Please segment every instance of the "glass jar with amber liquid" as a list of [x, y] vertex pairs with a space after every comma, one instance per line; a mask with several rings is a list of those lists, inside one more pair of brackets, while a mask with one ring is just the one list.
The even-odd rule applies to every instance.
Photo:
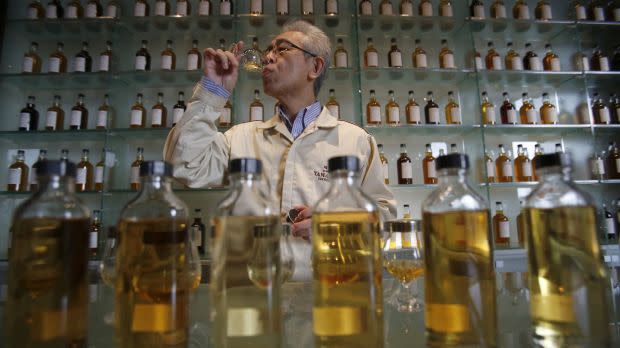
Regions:
[[527, 148], [524, 149], [522, 144], [518, 144], [517, 151], [517, 156], [514, 161], [514, 175], [517, 182], [528, 182], [532, 181], [533, 174], [531, 161], [527, 152]]
[[502, 143], [499, 146], [499, 154], [495, 162], [497, 176], [498, 182], [513, 182], [513, 165], [512, 161], [510, 157], [506, 152]]
[[507, 45], [507, 53], [505, 57], [505, 63], [506, 69], [519, 71], [523, 70], [523, 63], [519, 54], [514, 50], [512, 42], [508, 42]]
[[462, 119], [460, 107], [454, 98], [454, 95], [452, 91], [448, 91], [448, 102], [445, 107], [446, 123], [449, 124], [455, 124], [459, 125], [462, 124]]
[[368, 38], [367, 41], [367, 48], [365, 49], [364, 56], [364, 64], [366, 68], [373, 67], [378, 67], [379, 65], [379, 58], [377, 49], [374, 47], [372, 38]]
[[553, 50], [551, 46], [551, 44], [547, 44], [546, 43], [545, 48], [547, 52], [544, 58], [543, 59], [543, 64], [544, 70], [549, 71], [554, 71], [556, 72], [561, 71], [561, 66], [559, 57]]
[[164, 97], [162, 92], [158, 93], [157, 102], [151, 109], [151, 127], [156, 128], [165, 128], [167, 124], [167, 109], [162, 101]]
[[556, 153], [539, 156], [534, 164], [541, 181], [526, 199], [525, 204], [528, 261], [531, 323], [533, 344], [540, 346], [568, 344], [572, 346], [591, 347], [611, 347], [609, 322], [609, 305], [608, 301], [609, 279], [607, 268], [604, 263], [598, 240], [596, 203], [575, 185], [571, 178], [572, 160], [568, 153]]
[[140, 175], [140, 167], [144, 161], [144, 150], [141, 146], [137, 148], [137, 153], [135, 161], [133, 161], [130, 167], [130, 179], [129, 177], [130, 184], [130, 188], [135, 191], [139, 191], [141, 186]]
[[415, 100], [414, 95], [414, 91], [410, 89], [409, 93], [409, 97], [408, 102], [405, 109], [406, 113], [406, 120], [407, 124], [421, 124], [421, 113], [420, 106]]
[[527, 93], [522, 93], [522, 105], [519, 110], [521, 124], [535, 124], [539, 123], [538, 120], [538, 113]]
[[425, 320], [427, 344], [434, 347], [455, 346], [478, 346], [497, 347], [496, 290], [491, 234], [489, 230], [489, 213], [487, 204], [468, 182], [469, 160], [467, 155], [455, 153], [437, 157], [438, 186], [422, 204], [424, 246], [425, 250]]
[[74, 193], [75, 164], [68, 161], [56, 160], [43, 161], [37, 169], [38, 181], [41, 186], [39, 191], [16, 208], [11, 228], [11, 237], [8, 268], [8, 296], [5, 307], [4, 326], [7, 335], [5, 343], [7, 347], [88, 347], [88, 339], [88, 232], [90, 221], [90, 213], [88, 209]]
[[64, 129], [64, 110], [60, 107], [61, 98], [59, 95], [55, 95], [52, 105], [47, 110], [45, 124], [45, 130], [52, 131], [60, 131]]
[[82, 155], [81, 160], [76, 167], [75, 192], [81, 192], [93, 190], [93, 183], [94, 169], [88, 158], [89, 154], [89, 149], [82, 149]]
[[496, 248], [506, 248], [510, 246], [510, 222], [508, 218], [504, 213], [503, 205], [502, 202], [496, 202], [495, 213], [492, 219], [493, 226], [494, 242]]
[[329, 98], [326, 104], [325, 105], [326, 107], [329, 111], [331, 115], [336, 117], [336, 118], [340, 119], [340, 106], [335, 96], [335, 90], [330, 88], [329, 93]]
[[503, 96], [504, 100], [500, 108], [500, 112], [501, 120], [502, 124], [518, 124], [518, 115], [517, 110], [514, 104], [510, 101], [508, 92], [503, 92]]
[[412, 64], [414, 68], [427, 68], [428, 66], [426, 51], [421, 47], [421, 40], [419, 39], [415, 39], [415, 46], [414, 50], [412, 54]]
[[166, 48], [161, 54], [161, 69], [163, 70], [172, 71], [170, 70], [175, 70], [176, 66], [176, 55], [173, 50], [172, 48], [172, 44], [173, 44], [172, 40], [167, 40], [166, 44]]
[[381, 124], [381, 107], [376, 99], [374, 90], [370, 90], [370, 99], [366, 106], [366, 122], [368, 126], [377, 126]]
[[389, 96], [389, 100], [385, 107], [386, 113], [386, 124], [390, 126], [398, 126], [400, 123], [400, 111], [399, 104], [395, 102], [394, 91], [391, 90], [388, 92]]
[[397, 162], [398, 185], [405, 185], [413, 183], [413, 179], [412, 162], [410, 158], [407, 153], [406, 144], [400, 144], [400, 156]]
[[425, 106], [425, 123], [428, 124], [436, 124], [434, 125], [440, 124], [439, 106], [434, 102], [433, 92], [429, 91], [427, 94], [427, 103]]
[[43, 149], [39, 149], [39, 155], [37, 161], [33, 164], [31, 169], [30, 172], [30, 191], [34, 192], [38, 191], [40, 185], [39, 185], [37, 173], [37, 169], [41, 163], [42, 162], [47, 160], [47, 150]]
[[24, 55], [22, 63], [22, 73], [41, 73], [41, 59], [37, 52], [38, 47], [38, 43], [32, 41], [30, 50], [26, 53]]
[[494, 104], [489, 101], [488, 95], [486, 91], [483, 91], [482, 94], [481, 112], [484, 124], [489, 125], [496, 125], [496, 119], [495, 108]]
[[430, 144], [425, 144], [425, 155], [422, 161], [423, 172], [423, 176], [424, 184], [437, 184], [436, 158], [433, 156], [432, 149]]
[[487, 47], [488, 47], [488, 51], [486, 56], [485, 57], [485, 64], [487, 69], [490, 70], [501, 70], [503, 69], [501, 56], [499, 54], [495, 49], [493, 42], [488, 42]]
[[88, 109], [84, 106], [84, 101], [85, 95], [80, 93], [78, 96], [78, 99], [75, 106], [73, 106], [71, 110], [70, 125], [70, 130], [83, 130], [88, 128]]
[[552, 104], [548, 94], [546, 92], [542, 94], [543, 104], [540, 109], [540, 113], [541, 119], [543, 124], [558, 124], [559, 121], [557, 112], [556, 107]]
[[441, 45], [442, 47], [439, 54], [439, 64], [440, 68], [445, 69], [452, 69], [456, 68], [454, 60], [454, 55], [452, 50], [450, 50], [447, 44], [447, 40], [443, 39], [441, 41]]
[[[313, 210], [312, 223], [312, 265], [314, 298], [313, 303], [313, 332], [316, 345], [322, 347], [331, 347], [338, 346], [383, 348], [384, 342], [382, 287], [382, 255], [381, 251], [379, 210], [371, 198], [361, 191], [359, 184], [360, 166], [359, 158], [352, 156], [331, 157], [328, 161], [328, 169], [330, 177], [330, 187], [325, 195], [318, 201]], [[343, 314], [350, 321], [366, 325], [340, 326]]]
[[403, 66], [402, 58], [402, 54], [400, 50], [397, 46], [396, 39], [392, 37], [391, 42], [391, 46], [390, 50], [388, 54], [388, 63], [389, 67], [396, 68], [402, 68]]
[[61, 42], [57, 43], [57, 47], [56, 51], [52, 53], [49, 57], [48, 66], [48, 73], [63, 73], [67, 72], [67, 59], [63, 52], [64, 44]]
[[143, 95], [139, 92], [136, 97], [136, 101], [134, 105], [133, 105], [131, 109], [130, 122], [130, 128], [144, 128], [146, 123], [146, 110], [143, 105]]
[[7, 191], [12, 192], [24, 192], [28, 191], [29, 172], [29, 168], [25, 161], [25, 150], [18, 150], [16, 157], [15, 162], [9, 166], [8, 178]]

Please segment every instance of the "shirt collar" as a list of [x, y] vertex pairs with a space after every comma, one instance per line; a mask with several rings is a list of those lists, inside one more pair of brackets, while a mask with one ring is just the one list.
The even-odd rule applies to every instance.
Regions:
[[295, 119], [292, 123], [284, 110], [281, 106], [278, 106], [278, 113], [280, 118], [286, 126], [289, 131], [293, 136], [294, 140], [304, 131], [306, 127], [316, 119], [322, 111], [322, 106], [318, 100], [313, 103], [298, 112]]

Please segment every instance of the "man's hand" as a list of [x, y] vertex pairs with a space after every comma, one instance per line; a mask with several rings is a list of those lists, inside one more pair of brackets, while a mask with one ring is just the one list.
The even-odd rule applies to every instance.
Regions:
[[311, 235], [312, 209], [306, 206], [300, 205], [294, 207], [299, 213], [293, 221], [292, 230], [292, 235], [296, 237], [300, 237], [307, 241], [310, 241]]
[[208, 48], [204, 50], [204, 73], [207, 78], [216, 83], [222, 86], [231, 93], [237, 82], [238, 76], [239, 58], [240, 56], [235, 53], [241, 53], [245, 43], [241, 41], [233, 45], [233, 52], [220, 49]]

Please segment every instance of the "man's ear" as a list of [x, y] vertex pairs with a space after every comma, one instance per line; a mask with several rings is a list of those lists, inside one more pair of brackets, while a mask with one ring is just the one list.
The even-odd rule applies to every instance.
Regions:
[[322, 57], [313, 57], [313, 68], [309, 73], [309, 77], [313, 80], [317, 79], [326, 67], [325, 66], [325, 59]]

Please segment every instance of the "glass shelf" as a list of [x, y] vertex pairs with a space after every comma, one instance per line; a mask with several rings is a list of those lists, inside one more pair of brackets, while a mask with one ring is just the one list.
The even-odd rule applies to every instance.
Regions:
[[88, 130], [74, 130], [52, 131], [44, 131], [46, 130], [28, 132], [20, 131], [0, 131], [0, 136], [3, 141], [9, 141], [13, 143], [22, 144], [41, 142], [63, 142], [70, 141], [74, 142], [79, 141], [104, 141], [106, 134], [105, 130], [86, 129]]
[[586, 79], [588, 88], [595, 89], [608, 89], [612, 90], [616, 93], [617, 84], [620, 79], [620, 71], [586, 71], [585, 74]]
[[[173, 191], [180, 194], [187, 193], [198, 193], [221, 192], [227, 192], [229, 189], [229, 187], [211, 187], [209, 188], [199, 188], [201, 189], [193, 188], [174, 188]], [[107, 197], [116, 195], [131, 194], [136, 194], [138, 191], [127, 188], [125, 189], [114, 189], [103, 191], [97, 192], [102, 194]]]
[[257, 28], [266, 27], [273, 31], [274, 25], [281, 26], [291, 19], [297, 17], [319, 26], [334, 27], [340, 25], [341, 22], [350, 22], [355, 16], [350, 14], [334, 15], [320, 14], [306, 15], [296, 14], [282, 15], [270, 14], [254, 15], [247, 13], [239, 14], [235, 17], [235, 20], [241, 23], [246, 23], [253, 27]]
[[363, 129], [376, 136], [392, 136], [399, 135], [397, 136], [418, 135], [422, 135], [422, 134], [431, 136], [438, 135], [463, 135], [480, 129], [480, 127], [475, 125], [447, 125], [443, 124], [437, 125], [423, 125], [411, 125], [389, 126], [384, 125], [378, 126], [371, 126], [365, 125]]
[[589, 28], [607, 28], [611, 27], [616, 29], [620, 29], [620, 22], [612, 21], [591, 21], [579, 20], [576, 22], [578, 27]]
[[[0, 191], [0, 196], [11, 198], [17, 199], [26, 198], [32, 195], [34, 193], [30, 191], [24, 192], [18, 192]], [[75, 192], [78, 196], [82, 196], [97, 195], [101, 193], [100, 191], [96, 191], [92, 190], [94, 191]]]
[[390, 184], [387, 186], [391, 189], [399, 190], [408, 189], [433, 189], [437, 188], [438, 184]]
[[477, 73], [481, 81], [485, 83], [520, 84], [533, 84], [531, 83], [550, 85], [557, 87], [573, 79], [578, 78], [583, 76], [582, 72], [578, 71], [562, 71], [558, 72], [548, 71], [535, 71], [523, 70], [519, 71], [511, 70], [496, 70], [492, 71], [488, 70], [480, 70]]
[[462, 80], [475, 77], [475, 74], [473, 70], [465, 69], [449, 69], [427, 68], [397, 68], [384, 67], [380, 68], [362, 68], [362, 76], [364, 80], [371, 81], [379, 80], [384, 81], [388, 81], [406, 79], [412, 79], [416, 81], [441, 82], [446, 82], [453, 81], [458, 83]]
[[358, 20], [362, 31], [369, 31], [378, 28], [384, 31], [391, 30], [397, 28], [401, 30], [409, 30], [425, 32], [429, 31], [450, 32], [460, 30], [463, 26], [465, 22], [462, 18], [435, 16], [412, 16], [390, 15], [372, 15], [368, 16], [358, 15]]
[[568, 124], [546, 125], [510, 125], [500, 124], [498, 125], [484, 125], [482, 126], [485, 131], [491, 134], [497, 134], [524, 135], [540, 134], [559, 133], [563, 134], [570, 133], [577, 133], [582, 132], [588, 135], [591, 131], [591, 125], [587, 124]]
[[0, 74], [0, 84], [4, 84], [12, 86], [17, 86], [23, 89], [32, 89], [30, 88], [59, 90], [70, 89], [77, 89], [86, 87], [90, 89], [100, 89], [114, 87], [121, 87], [128, 86], [126, 82], [122, 80], [118, 74], [107, 72], [90, 72], [86, 73], [73, 73], [51, 74], [47, 73], [25, 74]]
[[564, 31], [571, 28], [575, 28], [575, 22], [568, 20], [552, 20], [548, 21], [534, 20], [521, 20], [509, 18], [501, 19], [495, 19], [491, 18], [485, 19], [478, 19], [468, 18], [467, 21], [472, 32], [479, 33], [478, 35], [490, 35], [507, 32], [525, 36], [540, 37], [541, 33], [543, 38], [553, 38], [560, 34]]
[[[495, 188], [511, 188], [530, 187], [534, 187], [538, 185], [538, 182], [508, 182], [504, 183], [480, 183], [479, 186], [482, 187], [488, 187], [492, 189]], [[602, 181], [596, 180], [574, 180], [575, 183], [579, 185], [595, 185], [613, 183], [615, 181], [620, 184], [620, 180], [606, 180]]]

